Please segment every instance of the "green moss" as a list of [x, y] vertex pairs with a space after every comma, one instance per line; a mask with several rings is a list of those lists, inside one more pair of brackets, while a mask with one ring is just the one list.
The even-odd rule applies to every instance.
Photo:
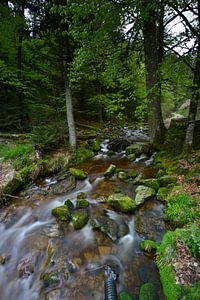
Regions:
[[74, 177], [78, 179], [82, 179], [82, 180], [86, 178], [87, 178], [87, 173], [86, 173], [82, 170], [75, 168], [70, 168], [69, 171]]
[[77, 199], [76, 207], [78, 208], [82, 208], [87, 207], [89, 206], [89, 202], [85, 199]]
[[157, 195], [157, 199], [160, 201], [165, 201], [167, 197], [168, 191], [169, 191], [167, 187], [162, 187], [158, 189]]
[[75, 157], [74, 159], [77, 164], [86, 160], [87, 159], [88, 159], [94, 156], [95, 154], [93, 150], [92, 150], [87, 142], [82, 142], [77, 148], [75, 151], [74, 155]]
[[132, 171], [130, 175], [133, 179], [137, 177], [139, 174], [139, 172], [137, 171]]
[[140, 289], [139, 300], [156, 300], [155, 293], [155, 289], [153, 284], [151, 283], [146, 283], [142, 285]]
[[149, 178], [151, 179], [146, 179], [141, 182], [144, 184], [144, 185], [153, 189], [156, 191], [159, 189], [159, 184], [158, 180], [154, 178]]
[[100, 150], [101, 148], [101, 144], [99, 140], [95, 139], [92, 141], [92, 145], [91, 145], [93, 150], [96, 152]]
[[74, 228], [75, 229], [77, 230], [82, 228], [83, 227], [87, 224], [89, 218], [88, 213], [86, 209], [79, 209], [72, 213], [72, 221]]
[[122, 300], [132, 300], [133, 299], [131, 295], [125, 291], [120, 291], [119, 295], [119, 299]]
[[174, 275], [173, 270], [171, 265], [166, 265], [160, 268], [160, 276], [163, 288], [163, 290], [166, 300], [181, 300], [181, 289], [180, 285], [176, 284]]
[[107, 203], [113, 207], [117, 210], [123, 212], [128, 212], [132, 211], [136, 208], [136, 204], [134, 200], [126, 195], [125, 195], [121, 193], [113, 193], [115, 194], [111, 194], [107, 199]]
[[109, 176], [114, 174], [116, 170], [116, 166], [113, 164], [111, 164], [106, 170], [104, 173], [104, 176]]
[[170, 184], [175, 184], [177, 180], [177, 177], [172, 175], [166, 175], [161, 177], [158, 179], [158, 181], [160, 186], [163, 187], [164, 187]]
[[157, 245], [158, 246], [156, 242], [152, 240], [145, 240], [141, 242], [140, 245], [141, 250], [148, 252], [150, 252], [157, 249]]
[[56, 217], [59, 221], [69, 222], [70, 220], [70, 211], [68, 207], [66, 206], [68, 205], [65, 205], [57, 207], [52, 210], [52, 215]]
[[64, 204], [65, 205], [67, 206], [69, 210], [73, 209], [74, 207], [74, 205], [70, 199], [67, 199]]
[[199, 215], [198, 209], [197, 206], [197, 200], [185, 193], [183, 193], [176, 195], [171, 193], [167, 199], [167, 204], [164, 211], [165, 217], [166, 220], [178, 226], [182, 226], [186, 224], [195, 220]]

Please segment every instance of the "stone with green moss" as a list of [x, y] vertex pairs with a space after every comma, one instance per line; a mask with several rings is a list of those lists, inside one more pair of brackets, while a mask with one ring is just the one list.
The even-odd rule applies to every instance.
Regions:
[[136, 154], [132, 153], [134, 154], [131, 154], [127, 155], [127, 159], [131, 161], [134, 161], [136, 158]]
[[76, 207], [78, 208], [82, 208], [87, 207], [89, 206], [89, 202], [85, 199], [77, 199]]
[[68, 207], [66, 206], [68, 205], [64, 205], [57, 207], [52, 210], [52, 215], [56, 217], [59, 221], [69, 222], [70, 220], [70, 211]]
[[160, 186], [162, 187], [166, 186], [170, 184], [175, 184], [177, 181], [177, 177], [172, 175], [167, 175], [163, 176], [158, 179], [159, 181]]
[[75, 229], [77, 230], [83, 228], [87, 223], [89, 219], [89, 217], [87, 209], [79, 209], [75, 211], [72, 214], [72, 221], [74, 228]]
[[107, 169], [104, 174], [104, 176], [110, 176], [114, 174], [116, 170], [116, 166], [113, 164], [111, 164]]
[[127, 173], [123, 171], [118, 172], [118, 175], [117, 175], [120, 180], [126, 180], [128, 177]]
[[132, 300], [133, 299], [131, 295], [127, 292], [122, 290], [121, 292], [120, 290], [119, 296], [119, 300]]
[[128, 156], [132, 154], [136, 154], [134, 155], [138, 156], [142, 153], [142, 149], [143, 145], [139, 144], [133, 144], [129, 146], [124, 150], [126, 151], [126, 155]]
[[124, 212], [128, 212], [133, 211], [136, 207], [136, 205], [135, 200], [124, 194], [119, 192], [120, 193], [114, 193], [110, 195], [107, 199], [107, 203], [114, 208], [119, 211]]
[[157, 244], [155, 241], [151, 240], [145, 240], [141, 242], [140, 245], [141, 250], [145, 251], [146, 252], [151, 252], [156, 250], [158, 245]]
[[156, 300], [156, 294], [154, 285], [151, 283], [146, 283], [141, 286], [139, 296], [139, 300]]
[[69, 171], [75, 178], [82, 180], [86, 178], [87, 178], [87, 173], [80, 169], [74, 168], [70, 168]]
[[170, 190], [166, 187], [162, 187], [158, 189], [157, 196], [157, 200], [162, 201], [166, 201], [168, 192]]
[[17, 190], [16, 189], [20, 187], [23, 183], [21, 175], [17, 172], [13, 170], [6, 174], [5, 179], [5, 184], [0, 193], [5, 194], [12, 195], [13, 192]]
[[156, 191], [159, 189], [159, 183], [158, 179], [154, 178], [148, 178], [150, 179], [146, 179], [142, 180], [142, 184], [144, 184], [144, 185], [153, 189]]
[[73, 209], [74, 207], [74, 205], [70, 199], [67, 199], [64, 204], [65, 205], [67, 206], [69, 210]]
[[135, 193], [136, 191], [135, 201], [136, 205], [138, 205], [142, 204], [147, 200], [153, 198], [156, 194], [155, 190], [149, 187], [143, 186], [144, 185], [140, 185], [136, 188]]
[[87, 195], [86, 193], [82, 192], [81, 192], [77, 195], [77, 199], [86, 199]]
[[132, 171], [130, 174], [131, 178], [135, 179], [139, 174], [139, 172], [137, 171]]

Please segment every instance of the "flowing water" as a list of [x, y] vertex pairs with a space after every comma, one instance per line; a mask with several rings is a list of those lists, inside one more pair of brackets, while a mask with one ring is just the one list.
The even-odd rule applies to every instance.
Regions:
[[[123, 289], [131, 293], [138, 300], [140, 286], [146, 282], [151, 282], [155, 285], [158, 300], [163, 298], [158, 272], [153, 258], [146, 256], [140, 251], [139, 242], [146, 238], [150, 238], [160, 241], [165, 230], [162, 213], [162, 205], [155, 200], [149, 201], [142, 206], [132, 214], [117, 213], [106, 205], [105, 198], [114, 191], [121, 190], [133, 198], [135, 187], [132, 180], [121, 181], [117, 177], [105, 178], [103, 174], [111, 163], [124, 170], [129, 174], [135, 170], [139, 171], [145, 178], [153, 177], [154, 171], [149, 165], [152, 159], [142, 158], [134, 162], [127, 161], [122, 152], [107, 158], [109, 140], [105, 140], [102, 144], [102, 151], [92, 159], [78, 166], [87, 172], [89, 176], [85, 181], [77, 181], [75, 189], [60, 195], [53, 195], [52, 189], [56, 184], [58, 179], [56, 176], [31, 185], [21, 194], [22, 198], [12, 201], [8, 206], [1, 209], [0, 222], [0, 300], [35, 300], [42, 299], [99, 300], [104, 299], [104, 266], [109, 265], [118, 273], [117, 288], [118, 292]], [[75, 205], [77, 195], [81, 192], [85, 192], [90, 203], [90, 214], [91, 218], [103, 217], [106, 221], [117, 224], [118, 231], [113, 239], [102, 231], [93, 229], [88, 223], [82, 230], [75, 231], [71, 223], [67, 225], [57, 222], [51, 213], [52, 209], [63, 204], [65, 200], [70, 199]]]

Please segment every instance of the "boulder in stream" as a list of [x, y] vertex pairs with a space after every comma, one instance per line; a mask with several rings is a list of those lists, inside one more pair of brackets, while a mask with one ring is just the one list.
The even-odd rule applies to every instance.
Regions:
[[68, 193], [66, 192], [70, 191], [76, 187], [76, 184], [75, 177], [70, 174], [69, 174], [64, 177], [67, 177], [63, 180], [58, 182], [53, 186], [52, 193], [55, 195], [59, 195], [64, 193]]
[[86, 178], [87, 178], [88, 174], [87, 176], [87, 173], [80, 169], [74, 168], [70, 168], [69, 171], [75, 178], [82, 180]]
[[142, 150], [143, 146], [142, 144], [133, 144], [131, 145], [127, 147], [126, 146], [125, 152], [126, 150], [126, 155], [128, 156], [132, 154], [135, 154], [136, 157], [140, 156], [142, 154]]
[[2, 172], [1, 170], [1, 175], [0, 177], [1, 181], [0, 190], [0, 194], [5, 194], [12, 195], [13, 192], [22, 185], [23, 182], [20, 174], [14, 170], [10, 168], [3, 168]]
[[52, 215], [56, 217], [59, 221], [69, 222], [70, 220], [70, 211], [68, 207], [66, 206], [68, 205], [64, 205], [57, 207], [52, 210]]
[[116, 170], [116, 166], [113, 164], [111, 164], [107, 169], [104, 174], [104, 176], [109, 176], [114, 174]]
[[79, 209], [75, 210], [72, 214], [72, 221], [74, 228], [75, 229], [77, 230], [82, 228], [87, 224], [89, 217], [87, 209]]
[[144, 185], [139, 185], [136, 189], [136, 194], [135, 201], [136, 205], [138, 205], [142, 204], [147, 200], [153, 198], [156, 194], [155, 190], [149, 187], [143, 186]]
[[136, 208], [136, 204], [135, 200], [124, 194], [120, 192], [118, 193], [114, 193], [110, 195], [107, 199], [107, 203], [114, 208], [119, 211], [124, 212], [128, 212], [132, 211]]

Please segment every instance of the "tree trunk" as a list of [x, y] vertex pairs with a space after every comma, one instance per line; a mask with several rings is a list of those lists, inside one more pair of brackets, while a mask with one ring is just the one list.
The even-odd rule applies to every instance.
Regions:
[[69, 135], [69, 141], [70, 147], [75, 148], [76, 148], [76, 135], [74, 119], [73, 113], [72, 96], [71, 89], [69, 83], [69, 82], [66, 78], [65, 83], [65, 93], [66, 101], [67, 119]]
[[[193, 87], [193, 91], [190, 103], [188, 118], [188, 125], [186, 130], [186, 134], [183, 149], [183, 151], [187, 153], [191, 152], [192, 148], [193, 148], [194, 134], [195, 123], [199, 100], [200, 102], [200, 34], [198, 34], [197, 37], [198, 44], [197, 51], [195, 68], [194, 72]], [[198, 0], [198, 25], [199, 31], [197, 32], [200, 32], [200, 0]]]
[[[160, 146], [164, 140], [165, 127], [163, 121], [161, 108], [159, 88], [159, 50], [157, 29], [156, 20], [156, 14], [151, 5], [148, 10], [148, 15], [144, 20], [143, 26], [144, 48], [145, 57], [146, 73], [147, 99], [148, 97], [149, 108], [148, 119], [150, 135], [150, 141], [156, 146]], [[143, 6], [147, 4], [147, 2], [143, 0]]]

